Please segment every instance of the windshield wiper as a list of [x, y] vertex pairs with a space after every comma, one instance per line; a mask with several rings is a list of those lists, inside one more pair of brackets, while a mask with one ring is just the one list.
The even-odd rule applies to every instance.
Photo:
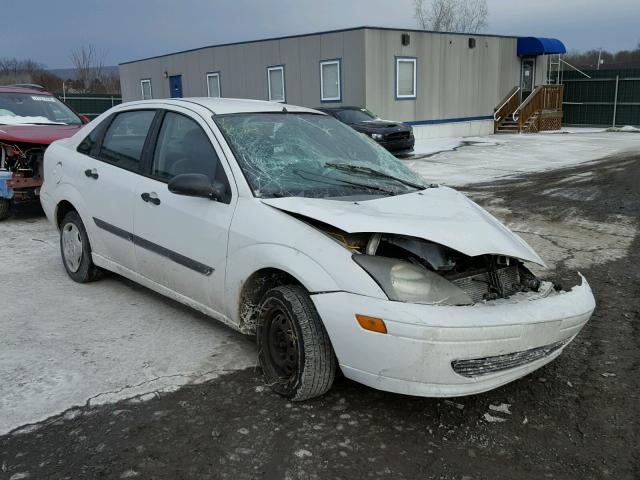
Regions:
[[370, 190], [377, 191], [389, 195], [396, 195], [396, 192], [372, 185], [356, 182], [352, 182], [347, 180], [331, 177], [324, 177], [323, 175], [298, 169], [293, 172], [304, 178], [306, 178], [300, 174], [312, 175], [318, 177], [320, 177], [325, 180], [331, 180], [330, 182], [326, 181], [318, 180], [313, 180], [319, 183], [323, 183], [328, 185], [339, 186], [343, 186], [334, 182], [339, 182], [347, 187], [356, 188], [364, 188]]
[[427, 188], [423, 185], [399, 178], [394, 176], [374, 169], [369, 167], [344, 163], [327, 162], [323, 166], [333, 168], [342, 171], [349, 172], [362, 173], [369, 176], [390, 179], [410, 187], [420, 190]]

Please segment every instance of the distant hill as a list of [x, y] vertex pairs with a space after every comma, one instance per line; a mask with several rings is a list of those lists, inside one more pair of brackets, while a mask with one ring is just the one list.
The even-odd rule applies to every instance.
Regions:
[[[63, 68], [61, 69], [48, 69], [47, 71], [51, 73], [56, 75], [64, 80], [76, 80], [76, 70], [73, 68]], [[111, 74], [118, 75], [118, 66], [105, 66], [103, 68], [105, 72]]]

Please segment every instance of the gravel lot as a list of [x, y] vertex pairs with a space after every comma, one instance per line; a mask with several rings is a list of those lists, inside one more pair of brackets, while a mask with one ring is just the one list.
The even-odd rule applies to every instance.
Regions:
[[[84, 288], [67, 281], [56, 255], [56, 237], [37, 212], [22, 211], [12, 221], [0, 224], [0, 261], [9, 266], [0, 270], [0, 317], [4, 335], [0, 342], [0, 433], [20, 427], [0, 438], [0, 479], [40, 478], [147, 478], [170, 479], [221, 478], [312, 478], [571, 479], [640, 478], [640, 332], [640, 235], [640, 154], [624, 153], [586, 164], [469, 186], [462, 189], [524, 237], [549, 263], [548, 275], [570, 287], [578, 269], [588, 278], [599, 304], [591, 321], [560, 358], [530, 376], [489, 393], [452, 400], [422, 399], [379, 392], [341, 378], [327, 396], [302, 404], [290, 404], [263, 387], [259, 372], [252, 368], [255, 349], [250, 341], [202, 316], [115, 276]], [[159, 389], [149, 398], [103, 403]], [[23, 426], [53, 415], [43, 423]], [[177, 385], [198, 381], [175, 391]], [[89, 335], [96, 343], [85, 344]]]

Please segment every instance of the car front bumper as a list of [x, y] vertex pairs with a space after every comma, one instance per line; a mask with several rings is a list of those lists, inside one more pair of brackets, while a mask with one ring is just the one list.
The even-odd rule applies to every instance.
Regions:
[[[378, 299], [342, 292], [312, 294], [314, 303], [326, 327], [343, 373], [349, 378], [374, 388], [404, 394], [434, 397], [450, 397], [481, 393], [520, 378], [555, 359], [588, 321], [595, 307], [595, 301], [588, 283], [582, 277], [582, 284], [567, 292], [552, 293], [545, 297], [535, 294], [518, 294], [511, 298], [469, 306], [438, 306], [411, 304]], [[362, 329], [356, 321], [355, 313], [384, 319], [388, 333], [383, 335]]]
[[386, 149], [393, 152], [404, 152], [413, 150], [415, 142], [415, 138], [413, 136], [404, 139], [392, 140], [381, 140], [377, 142]]

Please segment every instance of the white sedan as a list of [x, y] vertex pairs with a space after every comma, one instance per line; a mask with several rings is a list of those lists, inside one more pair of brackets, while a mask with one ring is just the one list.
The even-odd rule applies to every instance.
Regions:
[[300, 401], [322, 394], [330, 388], [338, 367], [346, 377], [381, 390], [424, 396], [456, 396], [484, 392], [528, 374], [557, 357], [588, 320], [596, 304], [586, 281], [566, 292], [532, 274], [525, 263], [544, 264], [541, 258], [522, 240], [476, 204], [450, 188], [426, 183], [383, 148], [331, 117], [310, 109], [261, 101], [195, 98], [132, 102], [112, 108], [70, 138], [53, 143], [46, 151], [41, 202], [49, 220], [59, 228], [63, 265], [71, 278], [80, 283], [98, 279], [104, 270], [110, 270], [205, 313], [242, 332], [257, 335], [259, 361], [267, 384], [286, 397]]

